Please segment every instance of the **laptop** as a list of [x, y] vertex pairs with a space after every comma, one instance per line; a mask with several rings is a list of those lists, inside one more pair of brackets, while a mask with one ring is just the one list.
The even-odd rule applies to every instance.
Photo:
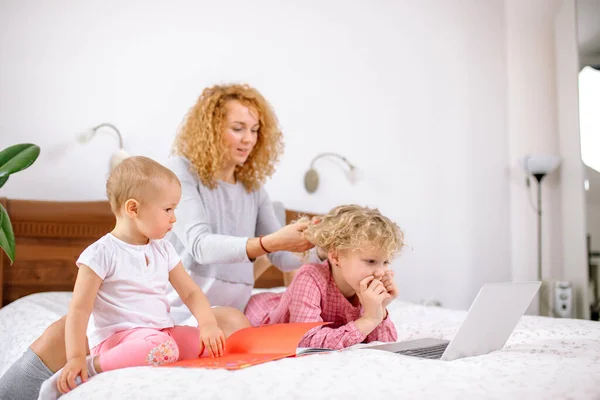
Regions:
[[527, 309], [541, 285], [540, 281], [526, 282], [487, 283], [480, 290], [469, 310], [465, 319], [451, 341], [445, 340], [428, 338], [364, 347], [368, 349], [374, 349], [388, 351], [409, 356], [445, 360], [449, 361], [466, 357], [482, 355], [501, 349], [505, 344], [519, 321]]

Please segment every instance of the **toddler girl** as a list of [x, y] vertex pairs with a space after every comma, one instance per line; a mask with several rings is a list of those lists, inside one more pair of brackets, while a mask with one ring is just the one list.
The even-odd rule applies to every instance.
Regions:
[[[112, 171], [107, 182], [107, 194], [117, 222], [114, 229], [84, 250], [77, 261], [79, 269], [66, 320], [66, 340], [67, 364], [42, 385], [39, 399], [55, 399], [98, 373], [126, 367], [163, 364], [197, 357], [205, 351], [212, 356], [223, 355], [225, 343], [224, 334], [218, 326], [207, 298], [186, 272], [173, 246], [163, 238], [172, 228], [175, 219], [175, 209], [181, 197], [181, 185], [174, 173], [160, 164], [146, 157], [132, 157], [125, 160]], [[198, 321], [198, 327], [175, 326], [171, 317], [166, 293], [169, 282]], [[86, 328], [92, 355], [86, 357]]]

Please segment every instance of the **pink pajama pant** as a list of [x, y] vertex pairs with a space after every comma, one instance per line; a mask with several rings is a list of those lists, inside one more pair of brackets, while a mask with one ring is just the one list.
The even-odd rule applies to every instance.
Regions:
[[177, 326], [163, 329], [139, 328], [118, 332], [90, 350], [92, 356], [100, 356], [99, 361], [102, 371], [107, 371], [129, 367], [166, 364], [181, 360], [193, 359], [200, 357], [200, 343], [199, 328], [188, 326]]

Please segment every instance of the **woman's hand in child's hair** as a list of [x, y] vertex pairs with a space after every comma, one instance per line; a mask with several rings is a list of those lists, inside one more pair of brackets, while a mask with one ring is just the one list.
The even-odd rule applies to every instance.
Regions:
[[359, 291], [357, 295], [363, 307], [364, 311], [363, 316], [368, 318], [379, 324], [385, 316], [383, 302], [389, 295], [384, 285], [381, 280], [377, 279], [371, 275], [362, 280], [359, 285]]
[[386, 308], [398, 295], [398, 288], [394, 280], [394, 273], [392, 270], [388, 270], [384, 275], [381, 280], [388, 294], [387, 298], [382, 303], [383, 308]]
[[202, 349], [201, 354], [204, 352], [204, 348], [208, 350], [211, 357], [219, 357], [224, 354], [225, 346], [225, 337], [223, 331], [215, 324], [210, 323], [204, 325], [200, 327], [200, 344]]
[[79, 385], [74, 380], [79, 376], [81, 376], [81, 381], [86, 382], [88, 378], [88, 373], [86, 363], [86, 357], [84, 356], [82, 357], [75, 357], [69, 360], [63, 368], [62, 372], [57, 383], [58, 388], [61, 393], [66, 393], [75, 388]]
[[308, 225], [307, 223], [299, 222], [292, 223], [285, 226], [276, 232], [270, 234], [263, 237], [262, 242], [265, 248], [270, 252], [282, 251], [299, 252], [304, 252], [315, 246], [304, 238], [303, 232], [307, 229]]

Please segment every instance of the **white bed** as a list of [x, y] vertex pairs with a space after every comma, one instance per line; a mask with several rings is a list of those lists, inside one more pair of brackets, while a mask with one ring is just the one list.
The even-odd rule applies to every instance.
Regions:
[[[62, 398], [67, 399], [229, 399], [234, 398], [257, 399], [310, 398], [337, 399], [398, 398], [477, 399], [600, 399], [600, 323], [580, 320], [564, 320], [524, 316], [503, 350], [486, 355], [449, 362], [418, 359], [375, 350], [355, 350], [280, 360], [236, 371], [142, 367], [108, 372], [94, 378]], [[49, 323], [66, 313], [70, 292], [51, 292], [26, 296], [0, 309], [0, 376]], [[400, 340], [424, 337], [452, 338], [466, 312], [417, 305], [396, 301], [390, 305], [390, 315], [396, 325]]]

